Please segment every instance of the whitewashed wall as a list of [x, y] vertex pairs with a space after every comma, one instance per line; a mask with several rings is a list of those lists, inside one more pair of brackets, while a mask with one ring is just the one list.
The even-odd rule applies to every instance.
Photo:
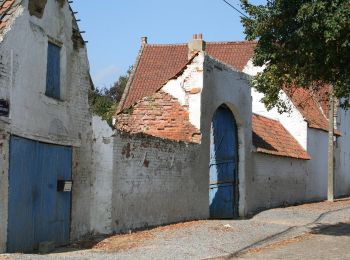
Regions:
[[181, 142], [176, 142], [148, 136], [138, 135], [129, 135], [118, 132], [115, 137], [114, 156], [114, 162], [116, 166], [114, 173], [113, 184], [112, 207], [113, 230], [118, 232], [187, 220], [208, 218], [208, 199], [207, 194], [208, 186], [207, 173], [197, 169], [200, 162], [199, 150], [200, 144], [188, 144]]
[[307, 136], [308, 130], [308, 124], [304, 119], [302, 115], [289, 99], [287, 95], [281, 90], [280, 96], [281, 100], [283, 100], [287, 103], [290, 108], [290, 111], [285, 113], [280, 114], [276, 108], [274, 108], [268, 111], [265, 106], [261, 101], [263, 94], [258, 92], [256, 89], [252, 88], [251, 93], [252, 91], [252, 109], [253, 113], [260, 115], [279, 121], [284, 127], [298, 142], [306, 151], [308, 148]]
[[[0, 117], [2, 127], [12, 134], [31, 139], [54, 144], [73, 146], [73, 172], [74, 188], [72, 202], [72, 211], [71, 238], [76, 239], [90, 231], [90, 191], [91, 157], [91, 137], [92, 133], [91, 120], [88, 103], [88, 92], [91, 87], [89, 75], [89, 67], [86, 49], [82, 47], [74, 48], [72, 39], [73, 23], [73, 17], [66, 1], [48, 1], [42, 18], [38, 18], [29, 14], [27, 7], [28, 1], [23, 1], [21, 12], [1, 42], [0, 51], [1, 74], [0, 79], [0, 98], [10, 100], [10, 118]], [[47, 57], [47, 47], [49, 38], [62, 43], [61, 54], [61, 80], [62, 100], [58, 101], [45, 96]], [[5, 216], [0, 221], [0, 251], [4, 251], [6, 246], [7, 206], [7, 186], [0, 184], [1, 194], [5, 195], [0, 204], [0, 210]], [[0, 183], [6, 183], [8, 178], [8, 165], [3, 165]]]
[[309, 177], [307, 173], [307, 165], [308, 161], [288, 158], [287, 157], [273, 156], [261, 153], [253, 153], [253, 169], [252, 186], [249, 192], [250, 196], [249, 207], [249, 213], [254, 213], [257, 211], [282, 205], [289, 205], [307, 200], [306, 195], [307, 185], [310, 184]]
[[266, 155], [261, 153], [254, 153], [253, 168], [253, 178], [252, 176], [253, 186], [250, 192], [252, 195], [249, 205], [249, 211], [252, 213], [259, 210], [284, 205], [289, 205], [297, 203], [323, 200], [327, 198], [327, 132], [309, 128], [307, 133], [308, 139], [308, 146], [307, 150], [312, 159], [306, 160], [295, 159], [286, 157]]
[[337, 139], [335, 151], [335, 191], [337, 196], [342, 196], [350, 194], [350, 111], [348, 110], [339, 109], [338, 112], [337, 122], [337, 126], [342, 135], [342, 136], [338, 137]]
[[307, 187], [306, 200], [322, 200], [327, 198], [327, 180], [328, 182], [327, 174], [328, 156], [327, 158], [328, 148], [328, 133], [324, 131], [311, 128], [308, 128], [308, 153], [310, 154], [311, 158], [307, 165], [307, 173], [309, 176], [309, 183], [307, 183]]
[[[258, 92], [255, 88], [251, 88], [252, 100], [252, 109], [253, 113], [260, 115], [279, 121], [292, 135], [305, 150], [307, 150], [307, 123], [304, 119], [302, 115], [290, 100], [283, 90], [280, 93], [280, 99], [286, 103], [291, 110], [287, 113], [280, 114], [276, 108], [270, 109], [272, 110], [267, 110], [264, 104], [260, 101], [264, 96], [263, 94]], [[263, 71], [263, 67], [255, 67], [250, 59], [247, 64], [243, 70], [243, 72], [250, 76], [256, 76], [258, 73]]]
[[[210, 126], [213, 114], [220, 105], [225, 104], [231, 109], [236, 118], [239, 132], [240, 176], [240, 213], [244, 216], [246, 209], [246, 177], [250, 175], [251, 153], [251, 103], [245, 100], [251, 100], [249, 87], [243, 74], [232, 69], [203, 54], [198, 55], [179, 77], [168, 82], [162, 89], [171, 95], [177, 97], [181, 104], [188, 106], [192, 124], [201, 128], [203, 135], [202, 144], [191, 144], [142, 135], [134, 135], [118, 132], [111, 138], [111, 130], [106, 127], [106, 123], [97, 118], [93, 119], [94, 135], [94, 167], [95, 171], [92, 188], [93, 196], [92, 208], [97, 212], [91, 214], [91, 227], [93, 232], [100, 233], [117, 232], [187, 220], [209, 218], [209, 162]], [[113, 143], [113, 153], [110, 151]]]
[[112, 201], [114, 172], [115, 168], [114, 165], [118, 164], [115, 160], [113, 152], [115, 139], [113, 136], [113, 129], [107, 124], [108, 123], [97, 116], [93, 116], [93, 133], [94, 131], [93, 140], [93, 171], [91, 179], [92, 183], [91, 196], [91, 232], [97, 234], [107, 234], [112, 232]]
[[193, 125], [198, 129], [200, 129], [201, 117], [201, 94], [203, 87], [203, 67], [204, 57], [203, 53], [199, 53], [187, 67], [180, 76], [167, 82], [162, 88], [163, 91], [171, 95], [176, 98], [182, 106], [187, 106], [189, 111], [189, 122]]
[[[220, 105], [225, 104], [232, 110], [238, 125], [239, 157], [239, 167], [240, 215], [244, 216], [262, 209], [322, 199], [326, 199], [327, 169], [327, 133], [323, 131], [307, 128], [307, 124], [298, 110], [294, 107], [290, 115], [281, 115], [275, 110], [267, 111], [260, 101], [261, 95], [248, 87], [246, 74], [235, 71], [230, 67], [204, 54], [199, 54], [178, 78], [172, 80], [165, 84], [162, 90], [177, 98], [180, 103], [189, 107], [191, 121], [194, 125], [199, 126], [202, 133], [202, 144], [186, 144], [143, 135], [130, 135], [118, 132], [111, 138], [112, 132], [100, 119], [94, 118], [94, 167], [92, 209], [97, 211], [91, 214], [91, 227], [93, 232], [100, 233], [116, 232], [193, 219], [209, 218], [208, 184], [209, 182], [210, 126], [213, 114]], [[252, 152], [252, 141], [251, 122], [252, 110], [257, 113], [280, 121], [310, 154], [313, 160], [301, 160]], [[341, 181], [337, 178], [337, 185], [343, 182], [340, 190], [346, 192], [348, 183], [345, 179], [347, 175], [347, 164], [339, 168]], [[340, 138], [338, 143], [345, 157], [349, 156], [347, 142], [341, 143]], [[190, 94], [191, 89], [195, 89], [194, 94]]]

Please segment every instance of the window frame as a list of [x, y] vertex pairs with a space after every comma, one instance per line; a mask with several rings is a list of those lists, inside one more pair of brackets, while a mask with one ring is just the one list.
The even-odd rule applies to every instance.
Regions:
[[61, 100], [62, 91], [61, 86], [61, 57], [62, 45], [57, 43], [58, 42], [54, 41], [49, 40], [47, 46], [47, 56], [46, 77], [45, 94], [46, 96], [57, 100]]

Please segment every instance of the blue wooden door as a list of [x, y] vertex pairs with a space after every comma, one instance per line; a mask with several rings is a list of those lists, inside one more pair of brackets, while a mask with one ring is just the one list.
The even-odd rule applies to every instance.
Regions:
[[214, 115], [212, 120], [211, 131], [210, 156], [210, 180], [209, 193], [210, 215], [211, 218], [232, 218], [238, 215], [238, 190], [237, 185], [238, 181], [237, 177], [238, 169], [238, 156], [237, 133], [237, 126], [233, 115], [229, 109], [225, 106], [221, 106], [217, 110]]
[[49, 241], [53, 241], [58, 245], [69, 243], [70, 214], [71, 196], [70, 192], [57, 192], [57, 180], [71, 180], [71, 168], [72, 152], [70, 147], [61, 146], [42, 143], [18, 137], [12, 136], [10, 146], [9, 196], [8, 237], [8, 252], [30, 252], [38, 248], [39, 242]]

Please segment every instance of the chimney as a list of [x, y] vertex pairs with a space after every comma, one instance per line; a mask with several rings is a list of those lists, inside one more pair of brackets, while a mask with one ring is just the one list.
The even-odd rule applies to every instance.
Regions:
[[146, 37], [141, 37], [141, 45], [143, 46], [147, 44], [148, 38]]
[[188, 59], [192, 58], [194, 54], [198, 52], [202, 52], [205, 51], [206, 42], [203, 40], [203, 36], [201, 32], [199, 35], [195, 34], [194, 33], [193, 38], [188, 44]]

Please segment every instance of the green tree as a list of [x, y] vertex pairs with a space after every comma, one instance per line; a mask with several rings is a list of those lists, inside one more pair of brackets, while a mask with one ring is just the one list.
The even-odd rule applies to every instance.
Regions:
[[103, 89], [96, 88], [89, 92], [89, 102], [91, 109], [93, 113], [102, 117], [102, 119], [106, 120], [111, 127], [112, 125], [112, 118], [116, 110], [128, 81], [132, 68], [130, 67], [125, 75], [120, 76], [118, 80], [115, 82], [111, 88], [101, 88]]
[[349, 107], [350, 80], [350, 0], [267, 0], [266, 5], [254, 6], [246, 0], [241, 0], [242, 7], [249, 16], [241, 18], [245, 28], [246, 38], [250, 40], [257, 40], [253, 61], [256, 66], [265, 66], [264, 71], [253, 78], [253, 83], [257, 90], [265, 94], [263, 101], [267, 108], [276, 107], [283, 111], [287, 108], [284, 103], [277, 98], [281, 89], [295, 86], [308, 88], [312, 85], [314, 90], [325, 84], [333, 86], [335, 96], [340, 99], [343, 107]]
[[349, 107], [350, 84], [350, 77], [349, 73], [350, 65], [350, 0], [267, 0], [267, 4], [256, 6], [251, 4], [246, 0], [241, 0], [242, 7], [249, 16], [241, 18], [248, 40], [258, 40], [253, 58], [253, 63], [258, 66], [265, 66], [263, 71], [253, 78], [252, 82], [256, 89], [265, 94], [263, 101], [267, 108], [277, 107], [281, 111], [288, 109], [285, 103], [279, 99], [279, 94], [282, 89], [296, 87], [311, 88], [315, 91], [326, 84], [330, 86], [329, 101], [329, 128], [328, 161], [328, 200], [333, 201], [334, 197], [334, 139], [333, 135], [334, 119], [334, 97], [337, 97], [343, 107]]

